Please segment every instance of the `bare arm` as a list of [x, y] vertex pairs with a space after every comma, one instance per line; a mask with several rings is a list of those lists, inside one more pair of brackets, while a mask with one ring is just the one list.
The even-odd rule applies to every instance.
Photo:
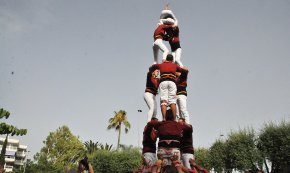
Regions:
[[94, 171], [91, 165], [92, 164], [89, 164], [89, 168], [88, 172], [90, 173], [94, 173]]

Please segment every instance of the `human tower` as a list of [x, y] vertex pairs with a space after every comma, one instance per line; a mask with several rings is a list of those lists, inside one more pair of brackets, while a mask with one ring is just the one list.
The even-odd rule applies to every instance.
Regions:
[[[136, 172], [141, 173], [175, 172], [179, 173], [194, 172], [201, 171], [206, 172], [208, 171], [195, 164], [193, 143], [192, 142], [192, 135], [193, 129], [190, 123], [189, 114], [187, 110], [187, 83], [188, 69], [181, 63], [181, 56], [182, 50], [180, 45], [178, 21], [173, 12], [170, 10], [168, 5], [166, 5], [165, 9], [161, 11], [160, 19], [154, 32], [153, 52], [154, 60], [153, 65], [149, 67], [147, 74], [146, 87], [144, 95], [144, 99], [148, 106], [149, 110], [147, 114], [147, 124], [144, 129], [142, 145], [143, 143], [142, 154], [143, 166]], [[162, 115], [162, 121], [159, 121], [156, 116], [157, 114], [157, 106], [156, 95], [160, 93], [160, 107]], [[165, 44], [166, 40], [170, 44], [171, 53]], [[162, 55], [162, 61], [159, 63], [159, 53], [161, 49]]]

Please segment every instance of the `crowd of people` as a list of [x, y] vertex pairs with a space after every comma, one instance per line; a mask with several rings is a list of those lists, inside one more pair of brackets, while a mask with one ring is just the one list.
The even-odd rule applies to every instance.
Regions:
[[[165, 10], [162, 10], [159, 21], [153, 35], [154, 40], [153, 47], [153, 52], [154, 58], [153, 65], [149, 67], [149, 70], [147, 74], [146, 87], [144, 95], [144, 99], [148, 106], [149, 110], [147, 114], [147, 124], [145, 127], [143, 132], [142, 167], [134, 172], [139, 173], [167, 173], [171, 172], [182, 173], [189, 173], [187, 172], [197, 173], [201, 172], [208, 173], [206, 169], [202, 168], [195, 163], [194, 150], [192, 138], [193, 129], [190, 121], [189, 114], [187, 110], [187, 80], [189, 71], [187, 67], [183, 66], [181, 59], [181, 54], [182, 50], [180, 45], [178, 21], [172, 11], [166, 6]], [[158, 122], [157, 113], [157, 106], [156, 95], [160, 94], [160, 109], [162, 116], [162, 120]], [[159, 50], [162, 50], [162, 62], [158, 63]], [[171, 48], [171, 54], [169, 51], [163, 41], [168, 41]]]

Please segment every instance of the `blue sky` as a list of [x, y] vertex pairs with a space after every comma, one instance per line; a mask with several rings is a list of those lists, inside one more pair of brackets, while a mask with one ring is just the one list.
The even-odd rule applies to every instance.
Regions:
[[[184, 65], [189, 68], [188, 91], [188, 109], [194, 129], [193, 139], [195, 147], [208, 147], [222, 134], [226, 135], [232, 130], [251, 127], [259, 131], [267, 121], [279, 122], [283, 120], [289, 121], [290, 115], [290, 19], [290, 1], [252, 0], [237, 1], [227, 0], [214, 1], [202, 0], [193, 0], [179, 1], [173, 0], [161, 1], [151, 0], [143, 1], [129, 0], [125, 1], [63, 0], [40, 1], [36, 0], [19, 1], [15, 0], [0, 0], [0, 106], [11, 112], [11, 116], [6, 122], [28, 130], [28, 135], [19, 138], [22, 143], [28, 145], [30, 158], [41, 149], [42, 143], [51, 131], [55, 131], [60, 126], [65, 125], [84, 142], [90, 140], [116, 145], [117, 141], [117, 133], [106, 130], [109, 119], [114, 115], [114, 111], [125, 110], [132, 125], [129, 133], [121, 136], [121, 143], [136, 146], [141, 145], [142, 131], [146, 121], [146, 113], [148, 109], [143, 99], [147, 69], [153, 62], [152, 44], [153, 40], [152, 36], [162, 9], [167, 2], [179, 21], [181, 45], [183, 52], [181, 59]], [[144, 111], [141, 113], [137, 112], [138, 108]], [[158, 116], [162, 117], [159, 110]]]

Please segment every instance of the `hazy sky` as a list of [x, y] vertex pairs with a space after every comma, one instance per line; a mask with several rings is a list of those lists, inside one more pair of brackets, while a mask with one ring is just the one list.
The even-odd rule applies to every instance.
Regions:
[[[22, 144], [27, 144], [30, 158], [43, 147], [43, 142], [50, 133], [61, 126], [65, 125], [84, 142], [89, 140], [116, 145], [118, 134], [114, 131], [107, 131], [108, 119], [114, 116], [114, 111], [125, 110], [132, 127], [127, 135], [122, 134], [121, 143], [128, 145], [141, 146], [142, 134], [148, 108], [143, 99], [147, 69], [153, 62], [152, 44], [154, 40], [152, 36], [162, 9], [167, 2], [179, 21], [181, 45], [183, 52], [181, 62], [190, 69], [188, 84], [188, 109], [194, 129], [194, 147], [208, 147], [222, 134], [226, 135], [232, 130], [239, 130], [239, 128], [253, 127], [258, 132], [266, 122], [272, 121], [277, 122], [290, 119], [290, 0], [221, 0], [217, 1], [201, 0], [158, 0], [54, 0], [0, 0], [0, 106], [9, 111], [12, 115], [5, 122], [28, 130], [28, 135], [19, 138]], [[141, 113], [137, 112], [138, 108], [144, 111]], [[159, 110], [158, 117], [162, 118]]]

